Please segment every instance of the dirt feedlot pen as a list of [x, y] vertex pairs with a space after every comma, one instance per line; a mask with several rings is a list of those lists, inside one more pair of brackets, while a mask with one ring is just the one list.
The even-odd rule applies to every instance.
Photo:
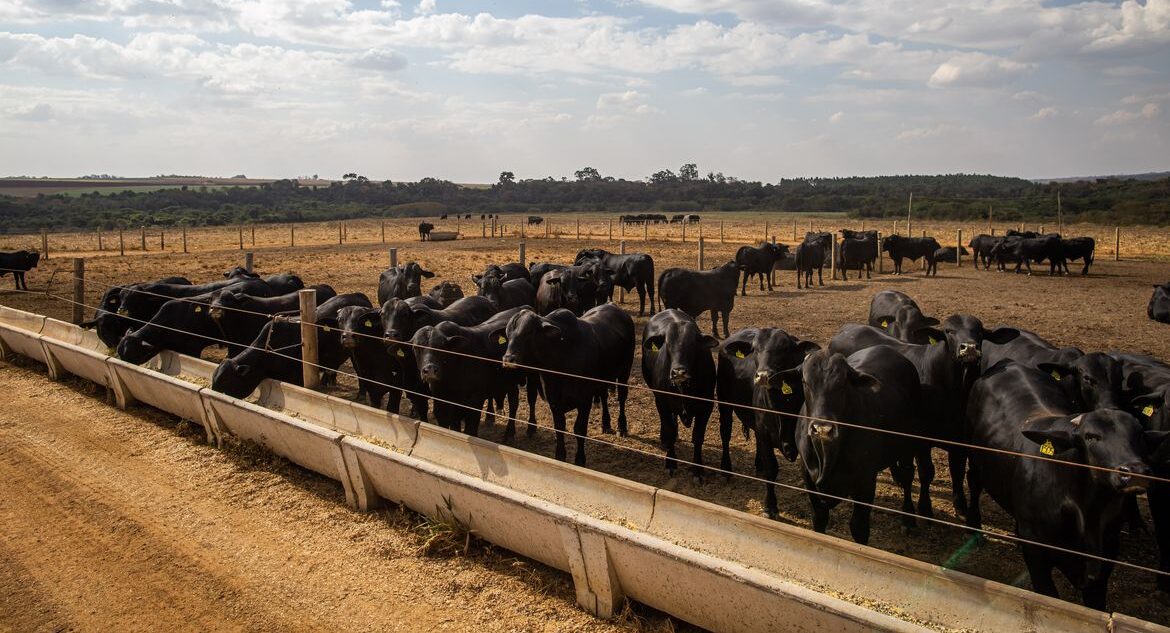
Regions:
[[[796, 293], [785, 273], [778, 272], [779, 290], [764, 296], [751, 287], [747, 298], [737, 298], [731, 328], [772, 324], [804, 338], [825, 342], [842, 322], [864, 321], [869, 297], [880, 288], [895, 288], [913, 295], [930, 315], [966, 312], [981, 317], [988, 326], [1003, 323], [1029, 328], [1062, 345], [1077, 345], [1086, 350], [1128, 349], [1170, 358], [1162, 326], [1145, 320], [1144, 309], [1150, 284], [1163, 282], [1164, 267], [1144, 261], [1106, 262], [1099, 239], [1098, 263], [1089, 278], [1020, 277], [941, 265], [938, 279], [922, 280], [916, 271], [902, 278], [881, 276], [871, 281], [827, 282], [825, 287]], [[602, 439], [649, 452], [656, 457], [637, 457], [613, 447], [590, 446], [589, 467], [759, 514], [759, 485], [736, 478], [727, 482], [712, 480], [696, 487], [685, 473], [669, 480], [662, 470], [652, 398], [636, 389], [630, 397], [631, 437]], [[258, 231], [257, 259], [260, 272], [292, 270], [303, 275], [308, 283], [329, 282], [340, 291], [362, 290], [370, 294], [386, 259], [376, 223], [371, 223], [364, 239], [360, 223], [350, 221], [346, 246], [263, 247], [264, 229]], [[962, 531], [924, 526], [912, 538], [902, 538], [896, 517], [875, 515], [873, 546], [1007, 582], [1016, 581], [1022, 568], [1014, 548], [995, 542], [969, 552]], [[93, 304], [100, 293], [99, 278], [122, 282], [142, 280], [157, 271], [183, 273], [197, 280], [211, 279], [239, 261], [236, 230], [227, 230], [220, 250], [197, 251], [183, 260], [149, 253], [141, 257], [101, 257], [88, 260], [87, 302]], [[419, 260], [440, 274], [434, 281], [453, 280], [468, 287], [469, 275], [488, 263], [515, 260], [518, 239], [477, 240], [440, 244], [422, 244], [407, 242], [417, 223], [397, 221], [387, 223], [388, 240], [399, 245], [401, 261]], [[1168, 620], [1163, 606], [1151, 598], [1149, 575], [1118, 569], [1111, 587], [1111, 606], [1120, 611], [1163, 622]], [[570, 261], [578, 248], [595, 245], [618, 250], [599, 236], [578, 241], [563, 237], [546, 239], [527, 237], [528, 261]], [[695, 243], [654, 241], [654, 233], [646, 246], [627, 238], [628, 251], [644, 250], [654, 255], [657, 268], [695, 265]], [[54, 260], [31, 275], [33, 288], [51, 286], [56, 293], [69, 295], [68, 262]], [[4, 303], [68, 319], [70, 308], [41, 296], [5, 296]], [[799, 492], [780, 492], [782, 519], [807, 526], [807, 502]], [[728, 224], [725, 244], [706, 240], [708, 266], [727, 261], [742, 242], [733, 242], [732, 235], [756, 230], [733, 231]], [[1122, 553], [1126, 560], [1155, 561], [1151, 538], [1130, 536]], [[736, 437], [733, 456], [736, 472], [751, 473], [752, 445]], [[546, 455], [551, 454], [551, 439], [544, 432], [532, 439], [519, 438], [518, 447]], [[1011, 522], [985, 499], [988, 524], [1005, 529]], [[884, 480], [877, 503], [897, 508], [896, 490]], [[845, 519], [837, 512], [829, 532], [847, 538]], [[782, 468], [780, 481], [800, 486], [796, 468]], [[943, 494], [936, 497], [938, 516], [954, 517]], [[312, 243], [309, 229], [298, 228], [297, 243]], [[499, 439], [499, 425], [482, 433], [490, 439]], [[192, 230], [192, 245], [209, 238]], [[546, 414], [538, 407], [539, 422], [547, 426]], [[59, 267], [63, 272], [50, 283], [51, 271]], [[1159, 256], [1163, 248], [1155, 243], [1150, 255]], [[941, 476], [940, 490], [949, 485]]]

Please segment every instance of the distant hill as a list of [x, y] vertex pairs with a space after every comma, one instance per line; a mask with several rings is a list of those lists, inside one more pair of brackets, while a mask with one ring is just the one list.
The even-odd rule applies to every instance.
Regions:
[[1043, 179], [1033, 179], [1032, 182], [1041, 183], [1081, 182], [1082, 181], [1090, 182], [1103, 179], [1128, 180], [1149, 181], [1158, 180], [1170, 177], [1170, 171], [1163, 171], [1159, 172], [1149, 172], [1137, 174], [1112, 175], [1104, 176], [1092, 176], [1070, 177]]

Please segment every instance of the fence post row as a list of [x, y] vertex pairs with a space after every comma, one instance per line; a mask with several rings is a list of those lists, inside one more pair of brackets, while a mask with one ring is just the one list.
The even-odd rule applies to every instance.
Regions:
[[315, 315], [317, 306], [316, 289], [301, 289], [298, 293], [301, 323], [300, 327], [302, 342], [302, 371], [303, 385], [309, 389], [317, 389], [320, 385], [320, 372], [317, 366], [318, 362], [318, 341]]
[[85, 288], [84, 279], [85, 269], [84, 265], [85, 261], [81, 258], [73, 258], [73, 300], [72, 321], [75, 325], [84, 322], [85, 296]]

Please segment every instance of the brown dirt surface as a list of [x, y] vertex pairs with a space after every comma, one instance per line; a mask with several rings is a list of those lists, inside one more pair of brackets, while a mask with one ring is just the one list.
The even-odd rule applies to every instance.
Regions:
[[469, 555], [427, 556], [419, 553], [424, 541], [417, 515], [396, 509], [365, 515], [345, 508], [341, 486], [246, 445], [221, 451], [200, 443], [196, 428], [148, 408], [121, 412], [105, 404], [92, 386], [79, 380], [52, 384], [34, 364], [0, 364], [0, 386], [6, 397], [0, 416], [0, 563], [0, 631], [163, 630], [612, 631], [670, 627], [660, 615], [651, 621], [634, 614], [615, 624], [600, 622], [575, 608], [571, 583], [561, 574], [478, 543]]
[[[824, 287], [796, 291], [792, 272], [777, 272], [778, 289], [765, 293], [752, 283], [731, 314], [731, 327], [774, 326], [823, 344], [845, 323], [866, 321], [871, 295], [883, 289], [899, 289], [913, 296], [928, 314], [941, 317], [958, 311], [980, 317], [987, 326], [1007, 324], [1030, 329], [1060, 345], [1076, 345], [1086, 351], [1124, 349], [1170, 359], [1170, 329], [1145, 317], [1152, 284], [1164, 283], [1170, 275], [1164, 258], [1170, 253], [1170, 235], [1164, 228], [1134, 235], [1133, 248], [1123, 241], [1123, 261], [1112, 262], [1112, 228], [1073, 226], [1067, 232], [1099, 237], [1097, 261], [1090, 276], [1050, 277], [1039, 271], [1033, 276], [1005, 274], [940, 263], [938, 278], [925, 279], [915, 265], [903, 277], [877, 273], [872, 280], [830, 281], [827, 268]], [[362, 291], [374, 297], [379, 272], [387, 266], [386, 246], [397, 245], [399, 262], [416, 260], [438, 274], [425, 287], [449, 279], [474, 292], [470, 276], [488, 264], [514, 261], [519, 240], [515, 219], [505, 219], [507, 238], [481, 240], [479, 217], [461, 224], [465, 236], [472, 231], [476, 237], [452, 242], [418, 243], [417, 220], [387, 220], [387, 244], [381, 243], [379, 220], [348, 223], [346, 244], [337, 245], [338, 224], [297, 227], [297, 241], [317, 245], [288, 248], [288, 226], [265, 227], [257, 232], [256, 265], [261, 273], [294, 271], [310, 283], [330, 283], [339, 292]], [[629, 402], [630, 436], [602, 436], [596, 407], [590, 423], [590, 437], [616, 446], [591, 442], [587, 447], [588, 467], [753, 513], [761, 513], [762, 484], [738, 477], [709, 476], [697, 485], [683, 468], [673, 479], [664, 470], [652, 395], [641, 389], [640, 359], [635, 357]], [[954, 526], [920, 525], [910, 538], [904, 535], [898, 517], [875, 512], [871, 546], [1001, 582], [1029, 587], [1019, 551], [1009, 542], [996, 539], [968, 548], [968, 534]], [[158, 253], [87, 259], [87, 303], [93, 305], [106, 285], [182, 273], [197, 281], [211, 280], [241, 261], [237, 229], [210, 229], [198, 236], [199, 247], [190, 254]], [[540, 226], [527, 230], [527, 260], [569, 262], [579, 249], [596, 246], [618, 251], [619, 227], [614, 223], [614, 241], [608, 241], [608, 219], [581, 215], [583, 239], [577, 240], [573, 216], [545, 215], [555, 223], [548, 240]], [[740, 245], [758, 240], [766, 226], [783, 241], [792, 236], [791, 218], [728, 215], [705, 221], [707, 267], [728, 261]], [[1114, 573], [1109, 596], [1111, 609], [1161, 623], [1170, 623], [1170, 606], [1165, 596], [1155, 593], [1152, 575], [1119, 567]], [[641, 229], [628, 229], [627, 251], [652, 253], [658, 274], [670, 266], [695, 266], [695, 227], [688, 228], [687, 243], [681, 242], [681, 226], [651, 227], [651, 240], [643, 243]], [[782, 521], [809, 528], [811, 515], [797, 464], [782, 463], [779, 482], [794, 489], [777, 489]], [[69, 296], [69, 259], [55, 257], [29, 276], [30, 288]], [[68, 319], [71, 310], [65, 302], [39, 294], [19, 294], [0, 290], [0, 303]], [[943, 453], [936, 451], [935, 511], [938, 518], [959, 523], [949, 500], [950, 483]], [[1150, 534], [1124, 535], [1121, 559], [1155, 567], [1157, 550]], [[517, 447], [551, 456], [553, 443], [546, 406], [536, 408], [541, 430], [533, 438], [517, 433]], [[753, 470], [754, 441], [745, 441], [737, 426], [731, 444], [735, 472], [749, 475]], [[1014, 524], [987, 496], [983, 499], [985, 526], [1009, 534]], [[893, 509], [900, 506], [900, 494], [884, 475], [880, 483], [876, 503]], [[718, 465], [718, 433], [714, 419], [706, 434], [705, 463]], [[956, 224], [931, 223], [925, 227], [945, 244], [954, 244]], [[828, 533], [848, 539], [846, 508], [834, 510]], [[860, 228], [858, 221], [835, 218], [814, 219], [816, 229]], [[356, 382], [343, 375], [335, 395], [354, 397]], [[500, 442], [504, 425], [481, 426], [481, 437]], [[680, 429], [679, 456], [691, 454], [690, 431]], [[77, 237], [76, 248], [91, 248], [92, 235]], [[719, 219], [725, 219], [726, 242], [718, 243]], [[455, 228], [455, 221], [435, 221], [437, 231]], [[1074, 601], [1080, 597], [1065, 583], [1061, 595]], [[798, 219], [801, 236], [810, 219]], [[699, 321], [705, 331], [711, 322], [705, 314]], [[220, 358], [222, 353], [210, 349], [205, 357]], [[637, 309], [628, 296], [623, 307]], [[647, 319], [635, 318], [639, 332]], [[964, 224], [964, 242], [973, 232]], [[1144, 497], [1139, 504], [1149, 521]]]

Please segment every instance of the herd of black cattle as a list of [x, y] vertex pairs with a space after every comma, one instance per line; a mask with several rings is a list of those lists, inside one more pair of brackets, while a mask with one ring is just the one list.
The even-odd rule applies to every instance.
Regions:
[[[1123, 524], [1142, 525], [1135, 495], [1147, 491], [1163, 571], [1170, 571], [1170, 485], [1159, 480], [1170, 468], [1170, 366], [1148, 356], [1057, 347], [1031, 332], [1013, 327], [987, 328], [973, 315], [929, 316], [906, 294], [887, 290], [874, 294], [866, 324], [846, 324], [825, 346], [768, 326], [729, 332], [728, 319], [737, 291], [744, 294], [749, 276], [759, 274], [761, 287], [785, 261], [808, 283], [832, 251], [832, 235], [810, 233], [789, 258], [783, 245], [742, 246], [733, 261], [707, 271], [669, 268], [656, 277], [651, 256], [582, 249], [572, 263], [494, 264], [472, 278], [478, 293], [467, 297], [460, 286], [446, 280], [424, 294], [422, 283], [435, 275], [414, 261], [380, 273], [376, 303], [361, 293], [339, 294], [326, 284], [316, 288], [319, 358], [327, 382], [347, 359], [359, 378], [359, 398], [396, 412], [405, 394], [413, 417], [475, 435], [481, 418], [506, 420], [504, 442], [514, 442], [521, 387], [527, 398], [527, 434], [534, 434], [536, 402], [543, 398], [552, 413], [556, 459], [566, 460], [566, 417], [574, 412], [575, 463], [584, 465], [587, 425], [593, 405], [600, 404], [602, 432], [612, 433], [609, 393], [616, 390], [618, 434], [628, 433], [625, 407], [632, 366], [639, 346], [643, 381], [653, 390], [667, 469], [675, 471], [679, 422], [691, 429], [693, 476], [700, 480], [704, 471], [702, 448], [709, 419], [717, 410], [723, 472], [732, 470], [729, 447], [735, 417], [755, 440], [755, 472], [770, 483], [780, 474], [778, 454], [801, 468], [817, 531], [823, 532], [840, 497], [854, 500], [849, 527], [856, 542], [867, 543], [878, 474], [887, 469], [902, 492], [902, 520], [908, 529], [918, 515], [931, 518], [932, 447], [947, 451], [955, 512], [973, 529], [981, 526], [980, 497], [985, 490], [1014, 518], [1019, 537], [1109, 559], [1118, 557]], [[238, 267], [216, 282], [197, 284], [179, 276], [109, 288], [89, 327], [126, 362], [144, 363], [164, 349], [198, 357], [210, 345], [226, 344], [228, 356], [213, 373], [212, 389], [245, 398], [266, 378], [302, 384], [298, 291], [306, 286], [295, 274], [261, 277]], [[1103, 609], [1111, 563], [1025, 543], [1022, 552], [1036, 591], [1056, 596], [1051, 571], [1058, 568], [1082, 591], [1085, 604]], [[1020, 234], [989, 242], [979, 235], [969, 245], [985, 264], [1050, 260], [1054, 275], [1069, 258], [1092, 262], [1092, 242]], [[876, 233], [847, 231], [837, 251], [839, 270], [869, 270], [878, 248]], [[881, 243], [899, 271], [901, 258], [937, 260], [938, 243], [932, 239], [890, 236]], [[611, 301], [616, 288], [639, 294], [639, 316], [650, 313], [638, 342], [633, 317]], [[695, 319], [705, 310], [723, 318], [723, 340], [703, 334]], [[764, 510], [772, 518], [779, 512], [773, 486], [765, 485]], [[1170, 577], [1158, 576], [1158, 587], [1170, 591]]]

